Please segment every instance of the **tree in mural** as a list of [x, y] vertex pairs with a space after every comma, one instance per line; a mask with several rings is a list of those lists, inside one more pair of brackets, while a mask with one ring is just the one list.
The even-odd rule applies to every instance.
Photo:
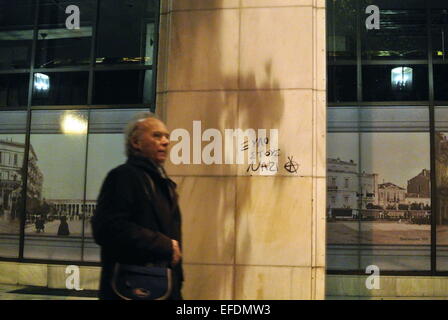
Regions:
[[[13, 221], [21, 218], [25, 210], [24, 206], [23, 195], [23, 186], [24, 182], [23, 177], [25, 176], [25, 172], [27, 172], [27, 167], [24, 162], [21, 167], [15, 171], [20, 178], [17, 181], [15, 188], [12, 192], [11, 203], [11, 209], [10, 220]], [[26, 194], [26, 218], [28, 221], [31, 215], [40, 214], [46, 214], [42, 208], [42, 201], [39, 199], [31, 196], [29, 192], [25, 192]], [[28, 185], [30, 182], [28, 180]], [[46, 210], [46, 207], [43, 208]]]

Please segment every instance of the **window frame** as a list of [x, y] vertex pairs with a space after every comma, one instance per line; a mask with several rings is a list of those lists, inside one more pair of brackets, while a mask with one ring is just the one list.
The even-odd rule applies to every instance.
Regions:
[[[17, 157], [17, 162], [23, 160], [25, 172], [22, 183], [22, 205], [23, 210], [20, 214], [20, 223], [19, 246], [18, 258], [0, 257], [0, 261], [23, 262], [27, 263], [68, 264], [74, 264], [82, 266], [99, 266], [101, 262], [84, 261], [84, 250], [86, 237], [82, 236], [82, 245], [81, 260], [62, 260], [44, 259], [24, 258], [25, 234], [26, 208], [26, 199], [25, 195], [27, 191], [28, 181], [30, 178], [28, 169], [30, 157], [31, 115], [33, 111], [40, 110], [86, 110], [90, 115], [90, 110], [107, 109], [107, 110], [118, 109], [139, 109], [143, 111], [150, 111], [154, 112], [156, 108], [156, 87], [160, 23], [161, 7], [161, 0], [152, 0], [156, 11], [154, 25], [154, 37], [153, 60], [152, 65], [96, 65], [95, 61], [96, 47], [98, 35], [97, 32], [100, 3], [108, 0], [93, 0], [96, 10], [95, 16], [92, 22], [92, 32], [89, 65], [72, 66], [49, 68], [36, 68], [35, 66], [38, 37], [39, 23], [39, 6], [42, 0], [33, 0], [34, 10], [33, 38], [32, 41], [30, 62], [28, 68], [0, 70], [0, 75], [21, 74], [29, 74], [27, 105], [16, 107], [1, 107], [0, 112], [9, 111], [22, 111], [27, 113], [25, 137], [25, 146], [23, 158]], [[96, 71], [126, 71], [129, 70], [152, 70], [151, 99], [150, 103], [126, 104], [118, 104], [96, 105], [92, 103], [94, 91], [94, 75]], [[35, 73], [55, 73], [77, 72], [82, 71], [88, 72], [87, 104], [83, 105], [41, 105], [37, 106], [32, 104], [32, 96], [34, 84], [33, 79]], [[87, 171], [87, 166], [85, 166], [84, 177], [86, 181]], [[86, 207], [86, 200], [84, 195], [83, 207]], [[0, 152], [3, 157], [5, 152]], [[4, 164], [0, 158], [0, 164]], [[87, 162], [87, 151], [85, 161]]]
[[[364, 12], [361, 3], [357, 0], [356, 17], [356, 33], [355, 37], [356, 51], [354, 59], [338, 60], [334, 61], [327, 53], [327, 73], [330, 66], [337, 66], [352, 65], [356, 66], [357, 89], [356, 94], [356, 101], [346, 102], [333, 102], [327, 101], [327, 108], [334, 108], [352, 106], [362, 109], [364, 107], [389, 106], [392, 108], [398, 106], [424, 106], [428, 108], [429, 114], [430, 175], [431, 189], [431, 236], [430, 271], [381, 271], [385, 275], [440, 276], [448, 276], [448, 271], [441, 271], [437, 270], [437, 245], [436, 236], [437, 226], [436, 222], [439, 214], [437, 187], [436, 183], [435, 126], [435, 108], [438, 106], [448, 106], [448, 101], [442, 100], [435, 100], [434, 91], [434, 66], [448, 64], [448, 59], [444, 61], [435, 60], [433, 56], [432, 44], [433, 40], [431, 20], [433, 9], [440, 9], [439, 6], [433, 4], [429, 1], [425, 2], [426, 20], [427, 44], [427, 56], [425, 59], [405, 60], [379, 60], [379, 61], [363, 59], [362, 54], [362, 30], [365, 26], [365, 20], [367, 16]], [[402, 66], [407, 64], [420, 65], [424, 65], [428, 66], [427, 70], [428, 90], [428, 100], [422, 101], [381, 101], [367, 102], [363, 100], [363, 91], [362, 69], [364, 66], [385, 65], [391, 65]], [[364, 270], [335, 270], [327, 269], [327, 274], [342, 274], [365, 275]], [[331, 34], [330, 30], [331, 26], [327, 22], [327, 37]], [[327, 90], [331, 90], [330, 82], [327, 77]], [[379, 191], [379, 199], [385, 196]], [[328, 9], [331, 7], [327, 5], [327, 15], [329, 14]]]

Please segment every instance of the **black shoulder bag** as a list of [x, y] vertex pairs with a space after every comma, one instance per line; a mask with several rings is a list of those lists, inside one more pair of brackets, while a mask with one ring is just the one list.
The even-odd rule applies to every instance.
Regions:
[[[111, 284], [113, 291], [121, 298], [125, 300], [166, 300], [170, 295], [173, 287], [172, 278], [172, 269], [163, 264], [148, 264], [144, 266], [135, 265], [131, 265], [116, 263], [114, 269]], [[155, 192], [155, 185], [151, 178], [145, 173], [145, 175], [151, 186], [153, 193]], [[151, 195], [147, 189], [146, 185], [144, 182], [143, 184], [144, 190], [150, 199]]]

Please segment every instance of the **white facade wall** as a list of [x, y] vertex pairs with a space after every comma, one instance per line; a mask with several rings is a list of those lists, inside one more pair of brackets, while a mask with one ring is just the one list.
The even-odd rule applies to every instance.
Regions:
[[349, 162], [336, 159], [328, 159], [327, 184], [327, 193], [328, 191], [327, 204], [327, 208], [350, 208], [355, 209], [361, 207], [365, 209], [367, 204], [370, 203], [375, 204], [378, 192], [378, 186], [377, 182], [378, 178], [377, 174], [358, 173], [357, 164], [353, 162]]

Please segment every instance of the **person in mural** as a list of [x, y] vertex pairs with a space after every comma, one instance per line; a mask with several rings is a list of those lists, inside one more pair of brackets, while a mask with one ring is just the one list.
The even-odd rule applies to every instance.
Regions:
[[43, 217], [42, 216], [38, 216], [35, 223], [36, 233], [45, 232], [45, 221]]
[[144, 265], [148, 263], [164, 263], [173, 269], [173, 288], [170, 300], [182, 300], [181, 290], [183, 279], [181, 259], [181, 215], [177, 200], [176, 185], [166, 174], [163, 165], [168, 155], [169, 133], [164, 123], [154, 117], [149, 113], [138, 114], [135, 120], [130, 122], [125, 131], [125, 135], [127, 162], [110, 171], [104, 181], [98, 199], [97, 208], [91, 220], [94, 239], [101, 247], [101, 260], [102, 268], [99, 295], [99, 299], [120, 299], [112, 290], [110, 282], [115, 263]]
[[67, 220], [66, 216], [62, 216], [60, 219], [61, 222], [60, 223], [57, 234], [59, 236], [66, 236], [70, 235], [69, 226], [67, 222]]

